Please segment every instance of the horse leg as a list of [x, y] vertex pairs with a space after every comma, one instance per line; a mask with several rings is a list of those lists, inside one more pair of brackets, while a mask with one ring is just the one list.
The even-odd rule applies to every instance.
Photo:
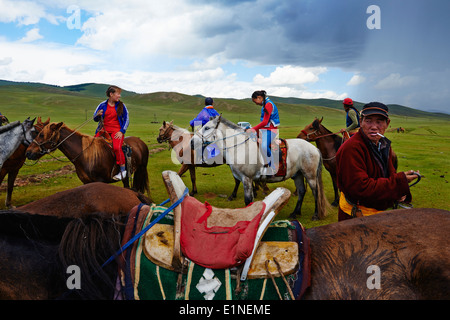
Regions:
[[10, 171], [8, 174], [7, 192], [7, 196], [5, 202], [5, 207], [9, 209], [14, 207], [11, 204], [12, 194], [14, 186], [14, 183], [19, 171], [20, 170]]
[[303, 173], [299, 172], [292, 178], [294, 181], [297, 190], [298, 200], [295, 207], [293, 212], [290, 214], [289, 218], [293, 220], [297, 219], [297, 214], [299, 218], [301, 215], [301, 209], [304, 196], [306, 192], [306, 190]]
[[335, 207], [337, 207], [339, 203], [339, 197], [340, 199], [339, 191], [337, 185], [336, 177], [335, 173], [334, 175], [330, 173], [332, 180], [333, 187], [334, 191], [334, 200], [331, 205]]
[[244, 195], [245, 205], [247, 206], [251, 203], [252, 203], [254, 198], [253, 195], [253, 181], [251, 178], [245, 177], [242, 180], [242, 181], [244, 188]]
[[233, 191], [231, 195], [229, 196], [227, 200], [230, 201], [231, 201], [235, 199], [237, 195], [237, 191], [239, 187], [240, 184], [240, 180], [239, 180], [234, 177], [235, 182], [235, 186]]
[[190, 175], [192, 186], [192, 191], [190, 192], [190, 196], [195, 196], [193, 195], [197, 194], [196, 179], [195, 167], [196, 166], [192, 165], [188, 167], [190, 168], [189, 169]]

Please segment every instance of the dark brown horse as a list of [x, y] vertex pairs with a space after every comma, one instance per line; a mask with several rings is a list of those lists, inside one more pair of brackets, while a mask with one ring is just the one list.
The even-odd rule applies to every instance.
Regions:
[[[169, 122], [163, 121], [163, 123], [159, 130], [159, 134], [157, 138], [158, 143], [168, 142], [171, 147], [174, 151], [178, 160], [181, 164], [181, 167], [178, 172], [178, 176], [182, 176], [188, 169], [189, 171], [192, 185], [192, 189], [190, 191], [190, 195], [193, 196], [197, 194], [196, 177], [196, 172], [195, 174], [196, 167], [215, 167], [222, 164], [208, 164], [204, 163], [196, 164], [194, 151], [190, 146], [190, 141], [193, 135], [194, 134], [173, 124], [173, 121]], [[238, 179], [234, 178], [235, 182], [234, 190], [228, 199], [230, 201], [236, 198], [237, 193], [240, 183]], [[255, 197], [256, 195], [256, 191], [260, 185], [263, 189], [264, 194], [269, 194], [269, 189], [265, 183], [255, 183]], [[185, 152], [190, 156], [186, 158]], [[188, 161], [184, 161], [185, 158]]]
[[49, 215], [68, 218], [81, 218], [100, 211], [110, 217], [116, 217], [126, 215], [133, 208], [140, 203], [151, 204], [153, 201], [141, 193], [125, 188], [100, 182], [93, 182], [87, 184], [57, 193], [16, 208], [15, 210], [26, 212], [32, 214]]
[[[450, 227], [450, 211], [434, 209], [404, 209], [385, 212], [377, 215], [349, 220], [307, 230], [311, 252], [311, 283], [305, 294], [304, 299], [450, 299], [450, 252], [448, 248], [448, 231]], [[102, 264], [119, 249], [124, 229], [125, 217], [112, 219], [106, 215], [98, 213], [79, 218], [67, 218], [5, 211], [0, 213], [0, 275], [0, 299], [54, 299], [59, 298], [112, 299], [117, 278], [117, 264], [112, 263], [103, 268]], [[81, 289], [69, 291], [66, 285], [69, 276], [67, 267], [72, 265], [79, 266], [82, 277]]]
[[[77, 175], [84, 184], [94, 182], [101, 182], [110, 183], [115, 182], [112, 177], [119, 172], [119, 168], [116, 162], [113, 150], [103, 138], [92, 137], [70, 129], [63, 122], [47, 124], [30, 145], [26, 152], [28, 159], [35, 160], [58, 149], [75, 165]], [[149, 187], [147, 167], [149, 152], [147, 145], [140, 139], [136, 137], [125, 137], [124, 143], [132, 148], [131, 161], [128, 167], [128, 171], [134, 174], [133, 179], [132, 188], [139, 192], [145, 192], [149, 193]], [[122, 181], [125, 187], [129, 188], [129, 178], [128, 176]]]
[[298, 134], [297, 138], [303, 139], [311, 142], [314, 141], [321, 153], [323, 158], [323, 165], [330, 174], [332, 181], [334, 192], [334, 200], [332, 203], [333, 206], [337, 206], [339, 202], [339, 193], [336, 180], [337, 179], [336, 172], [336, 155], [337, 151], [343, 142], [343, 138], [325, 128], [322, 124], [323, 116], [320, 120], [316, 118], [312, 123], [308, 125]]
[[[26, 159], [26, 151], [27, 147], [25, 145], [21, 144], [11, 156], [6, 160], [1, 169], [0, 174], [0, 183], [2, 182], [6, 175], [8, 175], [7, 186], [7, 194], [5, 202], [5, 206], [8, 208], [12, 208], [11, 202], [12, 196], [15, 180]], [[40, 132], [44, 126], [50, 122], [50, 117], [44, 122], [41, 121], [41, 117], [37, 117], [37, 121], [34, 125], [36, 133]]]

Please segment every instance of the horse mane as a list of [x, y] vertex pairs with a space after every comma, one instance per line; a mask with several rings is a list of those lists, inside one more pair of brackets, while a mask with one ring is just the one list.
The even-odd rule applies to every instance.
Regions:
[[2, 133], [10, 130], [18, 126], [19, 124], [20, 126], [20, 121], [15, 121], [13, 122], [8, 124], [4, 126], [1, 126], [0, 129], [0, 133]]
[[[107, 143], [103, 138], [95, 137], [77, 132], [74, 133], [81, 138], [82, 146], [82, 155], [86, 162], [87, 163], [88, 171], [94, 170], [95, 164], [101, 162], [100, 160], [104, 158], [111, 152], [109, 146], [108, 148]], [[65, 127], [71, 131], [67, 126]]]
[[334, 146], [335, 150], [338, 150], [342, 144], [342, 138], [340, 137], [336, 134], [334, 134], [322, 124], [321, 124], [317, 118], [313, 121], [313, 127], [316, 128], [316, 123], [317, 125], [317, 129], [321, 128], [319, 127], [321, 126], [326, 132], [326, 134], [331, 134], [334, 141]]
[[231, 121], [227, 119], [222, 116], [220, 121], [233, 129], [241, 131], [244, 131], [244, 129]]
[[102, 265], [121, 248], [121, 241], [125, 226], [124, 221], [116, 220], [113, 218], [105, 218], [102, 213], [96, 213], [88, 216], [82, 219], [74, 219], [68, 224], [60, 244], [59, 253], [60, 260], [65, 271], [70, 265], [77, 265], [83, 277], [83, 282], [80, 290], [75, 290], [71, 293], [82, 299], [112, 299], [116, 283], [117, 269], [117, 263], [110, 263], [104, 266]]

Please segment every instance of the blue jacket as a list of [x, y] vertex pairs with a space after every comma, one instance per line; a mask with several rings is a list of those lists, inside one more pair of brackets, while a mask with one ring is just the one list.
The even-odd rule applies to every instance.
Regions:
[[197, 116], [197, 117], [190, 121], [190, 126], [195, 126], [200, 124], [201, 121], [201, 126], [203, 126], [208, 122], [210, 121], [210, 117], [220, 116], [219, 115], [219, 113], [211, 106], [205, 106], [200, 112]]
[[[124, 103], [123, 105], [123, 111], [121, 116], [118, 116], [118, 120], [121, 128], [120, 130], [125, 136], [125, 133], [129, 125], [129, 120], [128, 111]], [[107, 105], [108, 100], [105, 101], [101, 103], [100, 103], [94, 112], [94, 121], [99, 122], [101, 117], [103, 119], [106, 113]], [[102, 116], [95, 116], [100, 109], [104, 110]], [[95, 133], [96, 133], [101, 129], [101, 125], [99, 124], [97, 128]], [[116, 102], [115, 106], [116, 112], [119, 102]]]
[[[272, 112], [270, 116], [269, 123], [267, 124], [267, 128], [270, 124], [271, 123], [276, 127], [280, 125], [280, 122], [278, 110], [275, 104], [268, 98], [265, 99], [265, 104], [270, 103], [273, 107], [273, 108]], [[260, 120], [262, 123], [264, 116], [265, 110], [264, 105], [261, 110], [261, 116]]]

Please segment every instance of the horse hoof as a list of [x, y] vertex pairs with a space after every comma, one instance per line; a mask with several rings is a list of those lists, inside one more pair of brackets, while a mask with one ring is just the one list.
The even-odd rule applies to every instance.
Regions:
[[295, 213], [291, 213], [288, 218], [291, 220], [296, 220], [297, 219], [297, 215]]
[[318, 216], [314, 215], [311, 219], [313, 221], [318, 221], [319, 220]]
[[338, 206], [338, 200], [337, 202], [336, 200], [332, 202], [331, 205], [331, 206], [336, 207]]

